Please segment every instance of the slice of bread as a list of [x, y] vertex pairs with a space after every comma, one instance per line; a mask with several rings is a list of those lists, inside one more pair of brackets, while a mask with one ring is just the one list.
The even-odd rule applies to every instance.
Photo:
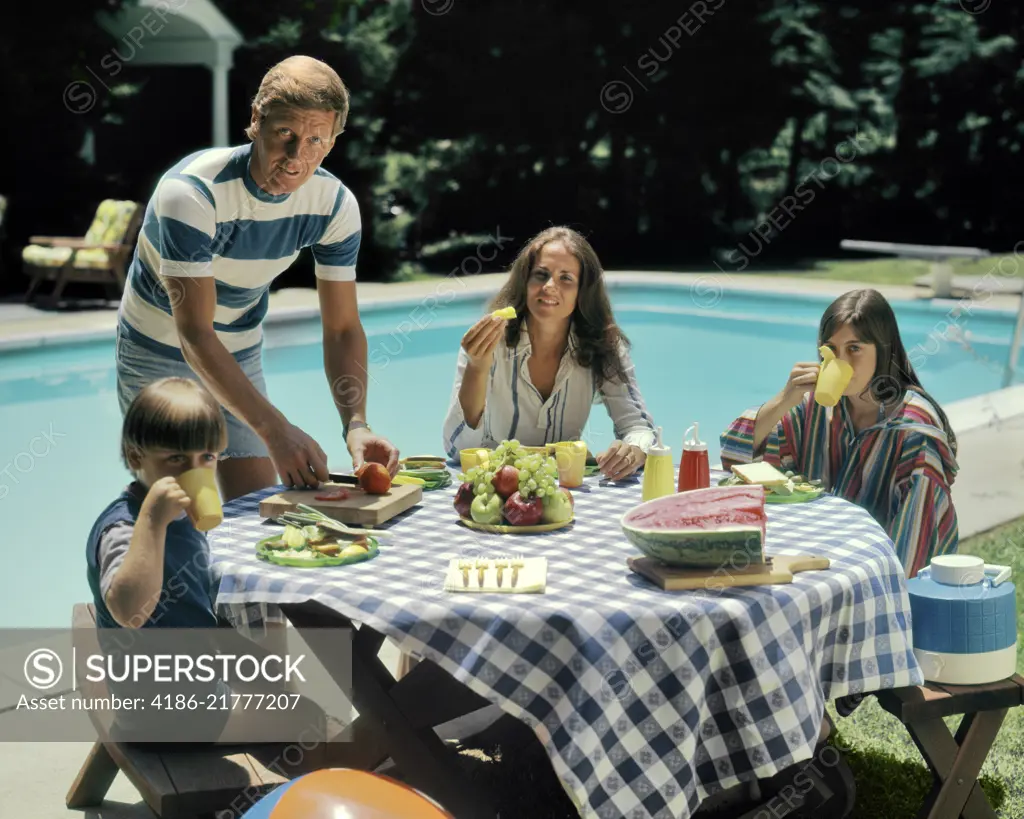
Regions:
[[748, 464], [737, 464], [732, 466], [732, 471], [746, 483], [761, 485], [767, 487], [786, 486], [788, 479], [783, 473], [770, 464], [763, 462], [756, 462]]

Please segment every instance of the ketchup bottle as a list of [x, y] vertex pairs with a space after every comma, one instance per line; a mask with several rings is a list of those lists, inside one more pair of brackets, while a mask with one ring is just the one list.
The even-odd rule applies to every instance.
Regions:
[[[710, 487], [710, 473], [707, 443], [699, 441], [699, 425], [696, 423], [684, 432], [684, 439], [678, 479], [678, 492]], [[693, 437], [689, 437], [692, 429]]]

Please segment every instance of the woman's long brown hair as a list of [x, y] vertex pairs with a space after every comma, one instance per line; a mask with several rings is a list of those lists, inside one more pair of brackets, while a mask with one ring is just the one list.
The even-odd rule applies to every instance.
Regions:
[[859, 289], [845, 293], [834, 301], [823, 313], [819, 327], [818, 346], [824, 345], [841, 326], [850, 323], [861, 341], [875, 344], [877, 357], [875, 373], [868, 388], [874, 400], [889, 408], [902, 399], [908, 389], [918, 392], [933, 405], [955, 456], [957, 449], [957, 440], [946, 415], [939, 404], [923, 387], [912, 365], [901, 339], [896, 318], [891, 306], [881, 293], [873, 289]]
[[576, 304], [571, 319], [571, 327], [577, 336], [578, 345], [574, 353], [575, 360], [580, 366], [591, 369], [598, 381], [618, 379], [624, 382], [629, 378], [618, 350], [620, 343], [628, 349], [631, 343], [615, 322], [611, 304], [604, 284], [603, 271], [598, 256], [590, 244], [581, 234], [567, 227], [557, 226], [542, 231], [526, 243], [511, 266], [509, 278], [493, 300], [489, 309], [511, 306], [516, 309], [517, 317], [509, 321], [506, 331], [506, 345], [513, 349], [519, 342], [523, 316], [527, 315], [527, 285], [542, 249], [547, 243], [560, 242], [580, 263], [580, 277]]

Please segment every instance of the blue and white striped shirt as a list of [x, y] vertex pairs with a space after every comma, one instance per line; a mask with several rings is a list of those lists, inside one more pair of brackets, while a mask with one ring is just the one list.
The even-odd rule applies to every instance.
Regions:
[[176, 294], [164, 288], [158, 276], [187, 278], [214, 277], [218, 296], [213, 327], [228, 351], [238, 358], [262, 344], [262, 322], [268, 310], [270, 283], [293, 263], [302, 248], [311, 247], [317, 279], [354, 281], [361, 234], [361, 219], [356, 199], [337, 177], [321, 168], [293, 194], [271, 195], [257, 186], [249, 171], [252, 143], [243, 146], [209, 149], [190, 154], [162, 176], [147, 207], [119, 309], [120, 332], [157, 354], [183, 361], [170, 301]]
[[615, 437], [646, 452], [655, 441], [654, 423], [646, 408], [634, 375], [634, 368], [624, 345], [620, 351], [628, 381], [611, 380], [599, 381], [589, 368], [581, 367], [572, 356], [578, 342], [574, 334], [570, 334], [568, 350], [563, 355], [550, 396], [545, 401], [532, 382], [527, 364], [533, 348], [524, 322], [517, 347], [509, 350], [503, 337], [495, 349], [488, 384], [483, 414], [475, 429], [467, 424], [458, 397], [468, 360], [465, 350], [460, 349], [450, 405], [443, 429], [443, 447], [449, 458], [457, 461], [461, 448], [492, 447], [502, 440], [517, 439], [523, 446], [539, 446], [553, 442], [585, 439], [584, 432], [592, 407], [603, 402], [613, 423]]

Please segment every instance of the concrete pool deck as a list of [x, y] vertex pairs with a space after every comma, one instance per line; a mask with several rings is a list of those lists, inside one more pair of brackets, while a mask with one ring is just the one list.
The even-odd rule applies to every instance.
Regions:
[[[1024, 515], [1024, 384], [944, 406], [958, 437], [960, 472], [952, 489], [963, 539]], [[5, 806], [4, 815], [37, 819], [64, 819], [75, 816], [91, 819], [153, 819], [153, 815], [126, 778], [119, 773], [102, 808], [83, 811], [66, 809], [63, 799], [88, 752], [91, 743], [0, 743], [0, 805]], [[104, 308], [64, 312], [40, 310], [24, 304], [0, 304], [0, 350], [56, 344], [113, 336], [116, 325], [116, 302]], [[884, 286], [798, 277], [748, 275], [609, 272], [609, 282], [660, 283], [699, 286], [705, 294], [715, 287], [801, 295], [813, 294], [836, 296], [860, 286], [872, 286], [892, 300], [924, 300], [921, 289], [913, 286]], [[455, 291], [462, 297], [495, 293], [507, 274], [486, 274], [462, 280], [420, 281], [396, 284], [358, 283], [360, 307], [390, 304], [415, 304], [433, 295]], [[284, 289], [271, 295], [268, 321], [274, 322], [313, 317], [319, 312], [315, 289]], [[991, 294], [978, 309], [1016, 310], [1020, 297]], [[387, 641], [381, 655], [393, 672], [399, 657]]]

